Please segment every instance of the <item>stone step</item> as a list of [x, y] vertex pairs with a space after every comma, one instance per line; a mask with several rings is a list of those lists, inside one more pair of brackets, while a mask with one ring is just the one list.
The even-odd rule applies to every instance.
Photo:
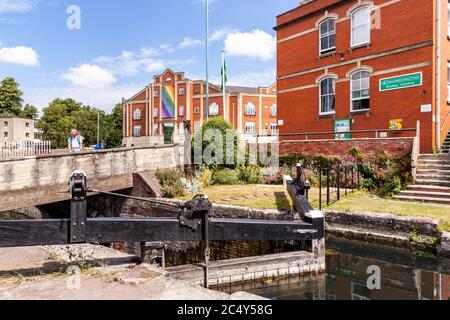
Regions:
[[429, 165], [436, 166], [450, 166], [450, 160], [419, 160], [418, 162], [418, 166], [431, 166]]
[[450, 201], [450, 193], [440, 192], [439, 192], [419, 191], [405, 190], [400, 193], [400, 196], [417, 197], [435, 198], [444, 199]]
[[439, 186], [450, 187], [450, 180], [432, 179], [416, 179], [416, 183], [418, 184], [429, 185]]
[[425, 174], [417, 174], [417, 179], [430, 179], [447, 180], [450, 184], [450, 175], [443, 173], [444, 174], [434, 173], [429, 173]]
[[399, 196], [394, 196], [394, 199], [404, 201], [414, 202], [418, 202], [433, 203], [450, 205], [450, 199], [437, 198], [433, 197], [423, 197], [407, 196], [397, 195]]
[[430, 164], [421, 164], [419, 163], [417, 167], [418, 170], [450, 170], [450, 164], [448, 165]]
[[427, 185], [409, 185], [408, 187], [407, 185], [407, 190], [412, 191], [423, 191], [430, 192], [445, 193], [449, 193], [450, 195], [450, 187], [441, 186]]
[[448, 156], [444, 154], [421, 154], [423, 155], [419, 155], [419, 160], [446, 160], [450, 161], [450, 156]]
[[424, 169], [419, 169], [417, 170], [417, 174], [421, 174], [419, 175], [426, 174], [431, 174], [446, 175], [450, 175], [450, 168], [446, 169], [430, 168], [426, 168]]

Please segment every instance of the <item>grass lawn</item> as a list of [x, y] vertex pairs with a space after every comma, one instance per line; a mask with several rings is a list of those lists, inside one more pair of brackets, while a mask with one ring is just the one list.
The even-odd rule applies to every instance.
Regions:
[[[433, 204], [406, 202], [380, 198], [367, 192], [359, 191], [353, 193], [349, 193], [346, 198], [342, 192], [341, 201], [334, 203], [327, 207], [325, 203], [323, 205], [323, 210], [333, 210], [347, 212], [364, 212], [387, 213], [402, 216], [415, 216], [435, 218], [441, 220], [441, 228], [446, 231], [450, 231], [450, 206]], [[291, 208], [291, 204], [288, 194], [283, 186], [248, 185], [220, 186], [215, 185], [207, 188], [203, 192], [208, 195], [211, 201], [217, 203], [241, 206], [263, 209], [272, 209], [287, 210]], [[310, 192], [310, 201], [313, 207], [318, 208], [319, 204], [319, 189], [312, 189]], [[325, 190], [323, 192], [323, 202], [326, 199]], [[335, 194], [331, 198], [336, 199]], [[186, 197], [183, 199], [188, 199], [191, 197]]]

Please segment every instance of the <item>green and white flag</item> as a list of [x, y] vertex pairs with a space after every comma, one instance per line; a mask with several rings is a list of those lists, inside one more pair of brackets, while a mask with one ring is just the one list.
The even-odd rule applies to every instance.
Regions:
[[227, 77], [227, 70], [226, 66], [224, 50], [222, 53], [222, 67], [221, 71], [222, 81], [222, 90], [223, 92], [225, 88], [228, 80]]

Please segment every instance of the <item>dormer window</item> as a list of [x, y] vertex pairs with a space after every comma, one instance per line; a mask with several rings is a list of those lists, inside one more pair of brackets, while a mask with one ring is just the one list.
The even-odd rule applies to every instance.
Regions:
[[319, 25], [320, 37], [320, 54], [323, 54], [334, 51], [336, 48], [336, 22], [334, 18], [331, 18], [324, 21]]

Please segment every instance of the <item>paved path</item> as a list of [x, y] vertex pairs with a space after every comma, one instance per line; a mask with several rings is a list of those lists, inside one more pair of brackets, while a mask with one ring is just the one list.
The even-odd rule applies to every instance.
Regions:
[[[226, 300], [242, 299], [253, 300], [261, 298], [245, 293], [230, 295], [193, 286], [184, 281], [176, 280], [168, 277], [165, 271], [153, 265], [136, 265], [133, 261], [135, 257], [101, 246], [81, 245], [81, 246], [36, 247], [0, 249], [0, 299], [21, 300], [123, 300]], [[73, 273], [66, 273], [60, 272], [61, 264], [48, 259], [68, 261], [74, 256], [78, 256], [96, 263], [101, 266], [89, 269], [81, 273], [77, 273], [77, 269], [71, 269]]]

